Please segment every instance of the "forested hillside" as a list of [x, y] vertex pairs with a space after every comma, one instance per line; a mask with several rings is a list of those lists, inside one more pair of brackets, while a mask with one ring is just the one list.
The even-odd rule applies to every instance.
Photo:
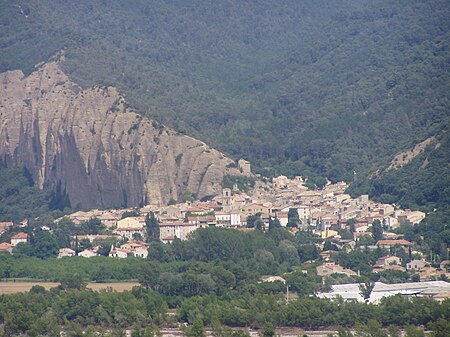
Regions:
[[[424, 192], [421, 200], [409, 200], [404, 191], [415, 193], [424, 186], [418, 180], [434, 178], [440, 170], [448, 170], [448, 158], [442, 155], [420, 171], [416, 170], [419, 160], [407, 167], [384, 175], [384, 169], [395, 154], [431, 136], [445, 138], [450, 125], [448, 87], [450, 3], [444, 0], [387, 1], [383, 0], [295, 1], [199, 1], [159, 0], [150, 2], [141, 0], [126, 1], [16, 1], [2, 2], [0, 9], [0, 71], [18, 68], [31, 71], [36, 63], [46, 60], [60, 50], [65, 49], [65, 70], [81, 85], [113, 84], [126, 93], [127, 100], [143, 114], [200, 139], [236, 158], [243, 157], [252, 161], [256, 171], [268, 174], [302, 174], [321, 184], [326, 176], [332, 180], [361, 180], [354, 191], [367, 192], [384, 200], [397, 201], [413, 206], [446, 204], [442, 193]], [[428, 179], [431, 191], [439, 188], [443, 183]], [[406, 189], [394, 187], [398, 176], [405, 181]], [[371, 182], [367, 182], [367, 177], [377, 170], [382, 173]], [[442, 141], [442, 148], [434, 153], [444, 153], [449, 141]]]
[[60, 212], [54, 210], [63, 209], [63, 200], [60, 195], [51, 195], [35, 187], [33, 187], [34, 183], [29, 172], [24, 169], [14, 168], [4, 168], [0, 161], [0, 221], [12, 221], [17, 223], [25, 219], [33, 219], [46, 215], [61, 216]]

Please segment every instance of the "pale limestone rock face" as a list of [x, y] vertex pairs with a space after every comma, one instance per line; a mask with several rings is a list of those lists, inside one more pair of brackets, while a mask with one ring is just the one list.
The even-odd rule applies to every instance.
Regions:
[[114, 87], [96, 87], [85, 90], [71, 82], [55, 62], [49, 62], [25, 78], [21, 71], [11, 71], [0, 74], [0, 157], [8, 166], [26, 167], [31, 173], [38, 187], [55, 191], [58, 185], [67, 192], [73, 207], [79, 204], [84, 207], [105, 206], [135, 206], [145, 204], [163, 205], [172, 198], [178, 200], [187, 188], [200, 197], [220, 193], [222, 179], [225, 174], [240, 174], [237, 169], [227, 167], [232, 161], [221, 153], [194, 139], [177, 133], [128, 109], [124, 99]]

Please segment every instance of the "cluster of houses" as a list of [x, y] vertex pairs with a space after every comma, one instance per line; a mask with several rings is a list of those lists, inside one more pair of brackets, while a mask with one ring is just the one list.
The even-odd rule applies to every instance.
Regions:
[[[86, 212], [79, 211], [65, 217], [78, 224], [96, 217], [124, 244], [111, 247], [110, 257], [140, 256], [146, 258], [147, 254], [145, 223], [146, 215], [152, 211], [159, 220], [160, 240], [165, 243], [171, 243], [175, 238], [186, 240], [192, 232], [199, 228], [210, 227], [220, 227], [250, 230], [247, 226], [249, 219], [258, 216], [267, 230], [270, 218], [276, 218], [283, 227], [289, 226], [289, 217], [293, 209], [296, 216], [296, 226], [288, 228], [293, 232], [304, 229], [316, 234], [324, 240], [333, 240], [337, 249], [349, 251], [355, 249], [356, 243], [365, 237], [372, 237], [371, 225], [378, 219], [384, 228], [383, 238], [367, 246], [367, 249], [386, 248], [391, 254], [379, 259], [373, 267], [376, 272], [390, 269], [415, 272], [424, 280], [438, 277], [442, 271], [432, 267], [424, 259], [420, 252], [414, 251], [414, 245], [391, 231], [404, 223], [417, 224], [426, 216], [424, 212], [399, 209], [393, 205], [373, 202], [365, 194], [355, 199], [344, 192], [348, 186], [343, 182], [327, 185], [321, 190], [308, 190], [302, 177], [291, 179], [280, 175], [269, 182], [258, 181], [255, 187], [248, 193], [241, 193], [237, 187], [223, 189], [222, 194], [203, 202], [197, 201], [160, 207], [151, 205], [138, 209], [93, 210]], [[356, 272], [342, 267], [332, 261], [333, 250], [324, 250], [323, 243], [316, 246], [322, 251], [321, 256], [324, 264], [317, 269], [318, 275], [344, 274], [352, 277]], [[12, 251], [18, 240], [26, 240], [25, 233], [18, 233], [19, 237], [11, 237], [11, 243], [0, 243], [0, 251]], [[400, 249], [418, 258], [403, 267], [398, 253]], [[77, 255], [88, 257], [97, 255], [100, 247], [93, 247], [77, 253]], [[60, 250], [60, 257], [75, 255], [75, 251], [68, 247]], [[122, 217], [126, 211], [138, 212], [138, 216]], [[93, 242], [102, 236], [91, 236], [83, 238]], [[351, 235], [341, 238], [342, 229]]]
[[[132, 240], [123, 244], [119, 247], [112, 246], [110, 250], [108, 255], [109, 257], [126, 258], [130, 256], [145, 258], [148, 256], [148, 244], [144, 242], [136, 240]], [[70, 248], [60, 248], [58, 258], [68, 257], [72, 257], [76, 255], [88, 258], [100, 255], [99, 250], [103, 247], [97, 246], [92, 247], [77, 253], [74, 249]]]
[[[0, 243], [0, 253], [3, 252], [7, 252], [11, 254], [12, 254], [14, 247], [18, 244], [24, 242], [28, 242], [28, 234], [24, 232], [19, 232], [11, 237], [10, 242], [4, 242]], [[14, 226], [14, 222], [0, 222], [0, 235], [5, 232], [8, 228]]]
[[121, 219], [122, 215], [126, 210], [92, 210], [88, 212], [78, 212], [66, 216], [76, 223], [86, 221], [92, 218], [99, 218], [108, 228], [115, 228], [115, 232], [119, 235], [131, 239], [134, 235], [144, 237], [145, 215], [151, 211], [159, 218], [161, 230], [161, 241], [170, 242], [176, 237], [182, 240], [186, 239], [191, 232], [198, 228], [211, 226], [231, 228], [238, 228], [246, 227], [248, 217], [258, 214], [267, 228], [270, 217], [277, 218], [282, 226], [287, 226], [289, 210], [294, 208], [298, 214], [298, 225], [300, 229], [308, 228], [323, 238], [339, 238], [338, 229], [349, 228], [348, 220], [355, 220], [351, 228], [355, 240], [363, 236], [371, 236], [370, 226], [375, 220], [379, 220], [387, 229], [395, 229], [403, 223], [419, 223], [425, 216], [425, 212], [396, 209], [395, 205], [377, 203], [369, 200], [367, 194], [355, 199], [344, 193], [348, 185], [343, 182], [327, 185], [324, 189], [313, 191], [307, 189], [302, 178], [289, 179], [284, 176], [279, 176], [270, 183], [259, 183], [257, 187], [249, 193], [239, 193], [236, 187], [232, 189], [224, 188], [221, 196], [217, 196], [206, 202], [183, 203], [162, 207], [149, 205], [138, 210], [142, 216], [132, 217]]

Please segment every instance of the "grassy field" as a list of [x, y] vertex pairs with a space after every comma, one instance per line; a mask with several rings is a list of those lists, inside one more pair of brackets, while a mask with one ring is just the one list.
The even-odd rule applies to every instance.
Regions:
[[[0, 295], [6, 294], [10, 294], [20, 292], [27, 292], [35, 285], [39, 285], [45, 287], [47, 290], [60, 284], [56, 282], [28, 282], [20, 281], [18, 282], [0, 282]], [[116, 291], [120, 292], [128, 290], [131, 290], [133, 286], [139, 285], [139, 282], [115, 282], [111, 283], [88, 283], [87, 287], [96, 291], [110, 287]]]

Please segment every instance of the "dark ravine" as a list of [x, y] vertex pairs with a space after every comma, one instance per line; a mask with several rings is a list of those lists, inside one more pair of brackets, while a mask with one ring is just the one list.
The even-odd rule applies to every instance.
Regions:
[[72, 207], [92, 207], [135, 206], [145, 204], [162, 205], [173, 199], [177, 200], [188, 189], [199, 197], [219, 193], [224, 174], [239, 174], [238, 170], [230, 165], [233, 161], [204, 143], [187, 136], [182, 135], [156, 122], [142, 117], [131, 110], [117, 90], [112, 87], [97, 87], [83, 89], [71, 81], [60, 68], [58, 62], [48, 62], [26, 77], [20, 70], [0, 73], [0, 157], [7, 166], [27, 167], [38, 187], [53, 191], [59, 190], [68, 196]]

